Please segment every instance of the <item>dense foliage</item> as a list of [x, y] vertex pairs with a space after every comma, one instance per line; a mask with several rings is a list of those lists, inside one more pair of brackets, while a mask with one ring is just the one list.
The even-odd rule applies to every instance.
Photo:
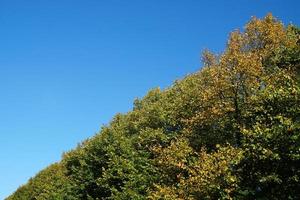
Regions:
[[203, 52], [203, 66], [201, 70], [175, 83], [164, 91], [153, 89], [144, 98], [135, 100], [133, 110], [125, 114], [117, 114], [109, 125], [105, 127], [94, 137], [85, 141], [75, 149], [64, 154], [61, 162], [52, 165], [42, 171], [14, 193], [7, 200], [58, 200], [135, 199], [190, 199], [300, 199], [300, 29], [290, 24], [287, 28], [270, 14], [263, 19], [252, 18], [243, 31], [235, 31], [231, 33], [226, 49], [222, 54], [216, 55], [208, 51]]

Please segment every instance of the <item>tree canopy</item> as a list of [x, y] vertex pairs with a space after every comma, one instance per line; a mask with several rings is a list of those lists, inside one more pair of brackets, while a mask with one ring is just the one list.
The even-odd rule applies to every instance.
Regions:
[[61, 161], [50, 166], [43, 170], [12, 194], [7, 200], [58, 200], [143, 199], [159, 200], [164, 199], [300, 199], [300, 29], [294, 25], [285, 26], [270, 14], [262, 19], [253, 18], [248, 22], [243, 30], [237, 30], [231, 33], [223, 53], [215, 54], [206, 49], [203, 54], [203, 67], [197, 72], [177, 81], [170, 87], [162, 91], [157, 88], [150, 91], [144, 98], [135, 100], [133, 110], [124, 114], [117, 114], [108, 125], [104, 127], [93, 137], [83, 142], [75, 149], [64, 154]]

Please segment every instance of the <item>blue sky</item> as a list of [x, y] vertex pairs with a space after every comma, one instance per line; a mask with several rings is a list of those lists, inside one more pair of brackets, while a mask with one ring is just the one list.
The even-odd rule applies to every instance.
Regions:
[[149, 1], [133, 0], [50, 0], [0, 0], [0, 70], [0, 200], [8, 195], [40, 170], [51, 163], [60, 159], [62, 153], [73, 148], [81, 141], [95, 134], [103, 124], [107, 124], [116, 113], [129, 111], [135, 98], [144, 96], [148, 90], [154, 87], [166, 88], [174, 81], [201, 68], [200, 53], [203, 49], [207, 48], [220, 53], [224, 48], [229, 32], [237, 28], [242, 28], [252, 15], [261, 17], [271, 12], [285, 23], [300, 24], [299, 0], [268, 1], [256, 0], [217, 1], [179, 0], [153, 0]]

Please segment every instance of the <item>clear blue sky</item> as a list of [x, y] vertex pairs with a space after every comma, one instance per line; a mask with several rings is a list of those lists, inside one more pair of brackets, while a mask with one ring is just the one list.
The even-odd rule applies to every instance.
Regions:
[[134, 98], [143, 96], [150, 88], [157, 87], [165, 88], [175, 80], [200, 68], [200, 53], [205, 47], [217, 52], [223, 51], [229, 31], [241, 27], [253, 16], [261, 17], [271, 12], [285, 23], [300, 24], [299, 0], [268, 1], [256, 0], [217, 1], [181, 0], [127, 0], [0, 0], [0, 108], [0, 200], [5, 197], [47, 165], [60, 159], [62, 152], [72, 149], [82, 140], [95, 134], [103, 124], [107, 124], [114, 114], [131, 110]]

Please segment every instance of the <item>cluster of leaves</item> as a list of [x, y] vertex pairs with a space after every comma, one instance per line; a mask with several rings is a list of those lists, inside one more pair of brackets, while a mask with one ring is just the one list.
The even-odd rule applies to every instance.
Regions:
[[235, 31], [231, 33], [226, 49], [220, 56], [207, 51], [203, 53], [203, 66], [201, 70], [177, 82], [171, 87], [163, 91], [156, 89], [150, 91], [143, 99], [135, 100], [133, 110], [125, 114], [118, 114], [107, 127], [103, 127], [99, 134], [79, 145], [76, 149], [64, 154], [61, 162], [50, 166], [38, 174], [6, 200], [41, 200], [56, 199], [69, 200], [84, 199], [88, 200], [107, 199], [190, 199], [300, 199], [300, 47], [300, 29], [292, 25], [286, 27], [270, 14], [263, 19], [252, 18], [243, 31]]

